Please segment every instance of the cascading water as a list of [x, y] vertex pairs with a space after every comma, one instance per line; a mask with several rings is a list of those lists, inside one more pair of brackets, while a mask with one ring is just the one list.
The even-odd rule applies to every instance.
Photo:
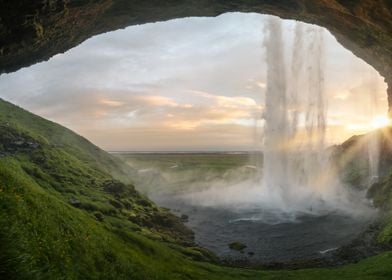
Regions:
[[[303, 90], [305, 97], [303, 103], [304, 127], [305, 132], [302, 138], [303, 145], [298, 149], [304, 159], [304, 179], [296, 182], [308, 189], [312, 188], [320, 191], [324, 189], [327, 184], [332, 185], [331, 180], [336, 177], [329, 163], [329, 157], [326, 151], [325, 143], [326, 129], [326, 99], [324, 87], [324, 52], [323, 29], [319, 27], [310, 26], [306, 29], [308, 41], [308, 45], [305, 51], [299, 57], [306, 57], [306, 70], [303, 78], [307, 83], [307, 90]], [[297, 25], [301, 25], [299, 22]]]
[[[267, 83], [264, 118], [265, 120], [264, 133], [263, 187], [268, 189], [270, 193], [277, 194], [282, 200], [286, 207], [290, 207], [304, 198], [304, 194], [313, 196], [326, 188], [326, 184], [331, 184], [331, 169], [328, 163], [328, 156], [325, 149], [326, 113], [326, 106], [324, 88], [324, 74], [323, 70], [324, 56], [323, 31], [320, 27], [308, 26], [305, 31], [302, 23], [296, 23], [290, 75], [286, 76], [284, 54], [284, 46], [281, 22], [278, 18], [269, 18], [267, 26], [268, 33], [264, 43], [266, 50], [267, 74]], [[304, 40], [304, 32], [306, 32], [307, 41]]]
[[261, 149], [253, 155], [252, 161], [256, 167], [255, 176], [246, 181], [230, 184], [225, 184], [224, 191], [216, 184], [210, 188], [184, 196], [191, 204], [209, 207], [220, 207], [242, 212], [240, 220], [259, 220], [269, 223], [293, 221], [305, 215], [323, 215], [332, 211], [339, 211], [343, 213], [364, 216], [365, 213], [370, 213], [367, 202], [360, 193], [351, 194], [348, 188], [343, 187], [326, 148], [326, 117], [327, 105], [324, 87], [324, 45], [322, 28], [296, 22], [293, 39], [290, 68], [284, 59], [287, 52], [284, 38], [288, 38], [287, 34], [283, 35], [281, 20], [275, 17], [269, 17], [266, 22], [263, 48], [266, 52], [266, 91], [263, 112], [255, 112], [255, 120], [254, 135], [256, 142], [254, 147]]
[[368, 150], [369, 172], [369, 180], [368, 185], [370, 186], [378, 181], [379, 177], [379, 167], [380, 149], [379, 144], [380, 146], [380, 132], [376, 130], [372, 132], [369, 136], [368, 146]]
[[[370, 186], [378, 181], [379, 173], [379, 169], [380, 147], [380, 131], [376, 130], [369, 134], [368, 145], [368, 151], [369, 173], [369, 180], [368, 185]], [[370, 74], [369, 76], [368, 91], [370, 94], [370, 102], [371, 106], [370, 106], [372, 118], [376, 118], [376, 113], [378, 105], [377, 102], [377, 83], [375, 80], [374, 76]]]
[[246, 259], [247, 254], [236, 252], [228, 249], [227, 245], [234, 241], [244, 244], [251, 250], [248, 258], [249, 262], [260, 261], [293, 260], [297, 258], [321, 258], [346, 243], [363, 230], [372, 219], [374, 213], [362, 194], [357, 191], [352, 193], [342, 186], [326, 148], [326, 96], [324, 88], [324, 58], [323, 29], [296, 22], [293, 38], [290, 67], [286, 64], [284, 56], [287, 51], [283, 33], [280, 18], [269, 17], [265, 26], [265, 34], [264, 46], [266, 53], [267, 79], [265, 101], [263, 112], [257, 110], [254, 114], [254, 135], [256, 152], [252, 159], [255, 166], [251, 166], [252, 170], [240, 168], [237, 173], [254, 174], [247, 180], [234, 182], [224, 181], [222, 185], [210, 181], [211, 187], [189, 193], [179, 194], [177, 198], [171, 194], [160, 198], [161, 205], [173, 209], [177, 209], [189, 216], [189, 226], [195, 231], [196, 241], [222, 256], [232, 260], [238, 257], [242, 260]]
[[282, 199], [286, 201], [290, 197], [287, 176], [287, 154], [285, 145], [287, 144], [288, 136], [287, 99], [286, 93], [287, 89], [286, 84], [286, 80], [283, 38], [281, 22], [276, 18], [270, 18], [267, 25], [269, 34], [266, 38], [265, 42], [266, 51], [267, 73], [267, 82], [264, 117], [265, 121], [264, 132], [263, 180], [263, 186], [274, 186], [268, 189], [272, 192], [278, 193]]

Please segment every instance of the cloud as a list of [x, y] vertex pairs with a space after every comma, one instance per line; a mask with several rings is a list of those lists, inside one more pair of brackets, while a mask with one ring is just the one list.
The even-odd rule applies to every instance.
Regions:
[[99, 102], [100, 104], [105, 105], [111, 107], [120, 107], [124, 105], [124, 103], [119, 101], [107, 99], [108, 98], [102, 98], [104, 99], [100, 99]]
[[129, 150], [129, 143], [132, 143], [132, 150], [147, 151], [154, 150], [163, 151], [161, 150], [183, 151], [187, 150], [198, 151], [214, 151], [237, 150], [247, 150], [255, 145], [252, 135], [252, 130], [244, 126], [233, 124], [227, 124], [223, 125], [216, 125], [200, 126], [197, 130], [169, 129], [166, 127], [158, 126], [123, 128], [108, 128], [104, 131], [95, 127], [84, 130], [86, 136], [97, 139], [96, 143], [99, 145], [105, 145], [106, 149], [114, 151], [123, 150]]
[[166, 106], [173, 107], [177, 107], [178, 105], [173, 99], [168, 97], [155, 95], [153, 96], [140, 96], [136, 98], [140, 100], [143, 102], [144, 102], [149, 105], [157, 107]]
[[[25, 108], [77, 131], [106, 149], [173, 149], [177, 147], [184, 149], [252, 149], [253, 118], [263, 110], [266, 85], [263, 40], [263, 25], [266, 15], [232, 13], [213, 18], [189, 18], [135, 26], [93, 37], [65, 53], [57, 55], [47, 62], [38, 64], [11, 74], [0, 75], [0, 96]], [[327, 47], [326, 89], [328, 93], [329, 118], [334, 126], [344, 127], [356, 123], [363, 124], [372, 114], [386, 111], [385, 85], [379, 76], [366, 64], [341, 47], [328, 32], [325, 39]], [[291, 46], [293, 21], [283, 21], [287, 43], [285, 61], [290, 62], [292, 51]], [[369, 92], [377, 92], [377, 108], [370, 106]], [[363, 80], [377, 81], [367, 83]]]

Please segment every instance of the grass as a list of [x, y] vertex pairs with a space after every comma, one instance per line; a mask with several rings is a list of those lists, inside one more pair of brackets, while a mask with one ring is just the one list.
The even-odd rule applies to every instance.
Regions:
[[[200, 248], [185, 244], [189, 239], [189, 232], [178, 219], [137, 192], [130, 182], [134, 172], [121, 161], [109, 155], [83, 138], [60, 126], [33, 115], [0, 99], [0, 279], [212, 279], [392, 279], [392, 253], [388, 252], [345, 267], [325, 269], [309, 269], [290, 271], [265, 271], [224, 267], [213, 263], [214, 256]], [[127, 181], [123, 184], [118, 178], [123, 178]], [[384, 236], [390, 236], [389, 230]], [[201, 159], [193, 159], [191, 163]]]
[[121, 153], [120, 157], [136, 168], [140, 169], [153, 167], [165, 170], [171, 169], [174, 166], [181, 170], [188, 169], [203, 169], [203, 171], [207, 171], [211, 170], [216, 171], [226, 171], [233, 168], [237, 168], [249, 163], [250, 159], [250, 155], [243, 153], [236, 154], [216, 153], [202, 153], [194, 154], [178, 153], [153, 154]]
[[121, 159], [134, 169], [140, 171], [133, 176], [138, 189], [145, 193], [168, 192], [178, 192], [190, 190], [190, 188], [199, 190], [210, 187], [212, 183], [216, 186], [226, 186], [227, 182], [234, 183], [243, 181], [254, 176], [256, 169], [249, 167], [254, 164], [253, 155], [246, 153], [238, 153], [234, 154], [220, 153], [188, 154], [184, 153], [178, 154], [174, 153], [158, 154], [116, 153], [115, 155]]

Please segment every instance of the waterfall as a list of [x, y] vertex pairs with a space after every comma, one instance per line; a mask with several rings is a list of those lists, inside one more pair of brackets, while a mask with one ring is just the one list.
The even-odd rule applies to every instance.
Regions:
[[191, 194], [189, 199], [204, 206], [228, 208], [242, 215], [241, 220], [283, 223], [296, 221], [298, 217], [324, 215], [332, 212], [362, 217], [373, 214], [363, 193], [353, 192], [343, 186], [329, 156], [330, 149], [326, 149], [327, 108], [326, 95], [324, 87], [324, 31], [320, 27], [296, 22], [292, 34], [283, 34], [282, 21], [275, 17], [269, 17], [265, 23], [263, 48], [266, 52], [266, 80], [265, 95], [259, 98], [265, 101], [254, 112], [254, 125], [255, 153], [250, 160], [257, 173], [248, 180], [228, 185], [223, 188], [213, 185], [205, 190]]
[[284, 54], [283, 35], [281, 21], [275, 17], [268, 18], [267, 26], [268, 34], [264, 42], [266, 50], [267, 78], [264, 119], [265, 119], [264, 134], [263, 165], [263, 185], [268, 187], [271, 192], [276, 192], [286, 201], [290, 195], [289, 182], [287, 179], [287, 155], [286, 146], [289, 134], [288, 133], [289, 124], [287, 114], [287, 92]]
[[289, 92], [290, 113], [291, 123], [291, 127], [290, 136], [295, 138], [297, 131], [298, 121], [300, 110], [299, 106], [300, 104], [299, 95], [300, 83], [300, 79], [304, 66], [304, 61], [303, 57], [301, 57], [304, 50], [304, 31], [303, 24], [299, 24], [297, 23], [295, 27], [295, 34], [293, 46], [293, 51], [291, 65], [291, 76]]
[[368, 185], [370, 186], [378, 181], [379, 177], [379, 171], [380, 145], [380, 136], [379, 134], [380, 132], [376, 130], [369, 135], [368, 146], [368, 150], [369, 172], [369, 180]]
[[319, 185], [325, 183], [324, 178], [320, 176], [325, 172], [328, 165], [328, 157], [325, 150], [326, 116], [326, 106], [324, 86], [324, 52], [323, 31], [320, 27], [312, 26], [308, 26], [307, 31], [308, 45], [306, 51], [300, 54], [301, 57], [306, 57], [306, 73], [305, 80], [307, 80], [308, 88], [305, 92], [306, 98], [303, 103], [305, 119], [305, 129], [306, 133], [303, 140], [307, 144], [300, 150], [304, 158], [305, 182], [301, 182], [308, 187], [313, 187], [317, 186], [324, 187]]
[[267, 79], [264, 118], [265, 122], [264, 131], [264, 145], [263, 176], [262, 185], [273, 193], [278, 193], [284, 203], [288, 205], [300, 199], [299, 191], [313, 193], [318, 189], [323, 189], [328, 182], [326, 175], [329, 171], [328, 156], [325, 151], [326, 111], [326, 105], [324, 87], [324, 55], [323, 32], [321, 27], [309, 26], [305, 29], [302, 23], [296, 23], [290, 72], [286, 74], [286, 65], [284, 57], [284, 44], [281, 20], [275, 17], [269, 19], [267, 23], [268, 34], [265, 38], [264, 45], [266, 49]]
[[[379, 169], [380, 147], [380, 130], [375, 130], [369, 134], [368, 139], [368, 152], [369, 172], [368, 181], [369, 179], [368, 185], [370, 186], [378, 181], [379, 175]], [[369, 73], [367, 79], [368, 77], [368, 91], [370, 95], [370, 107], [372, 118], [376, 118], [376, 114], [378, 106], [377, 101], [378, 96], [377, 95], [378, 90], [377, 86], [377, 82], [374, 76]]]

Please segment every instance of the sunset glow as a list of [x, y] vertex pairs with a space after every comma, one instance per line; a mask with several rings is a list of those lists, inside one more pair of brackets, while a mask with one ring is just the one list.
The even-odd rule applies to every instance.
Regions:
[[379, 115], [379, 116], [374, 117], [371, 123], [372, 128], [376, 129], [379, 128], [386, 127], [390, 125], [391, 125], [391, 121], [387, 116], [383, 115]]

